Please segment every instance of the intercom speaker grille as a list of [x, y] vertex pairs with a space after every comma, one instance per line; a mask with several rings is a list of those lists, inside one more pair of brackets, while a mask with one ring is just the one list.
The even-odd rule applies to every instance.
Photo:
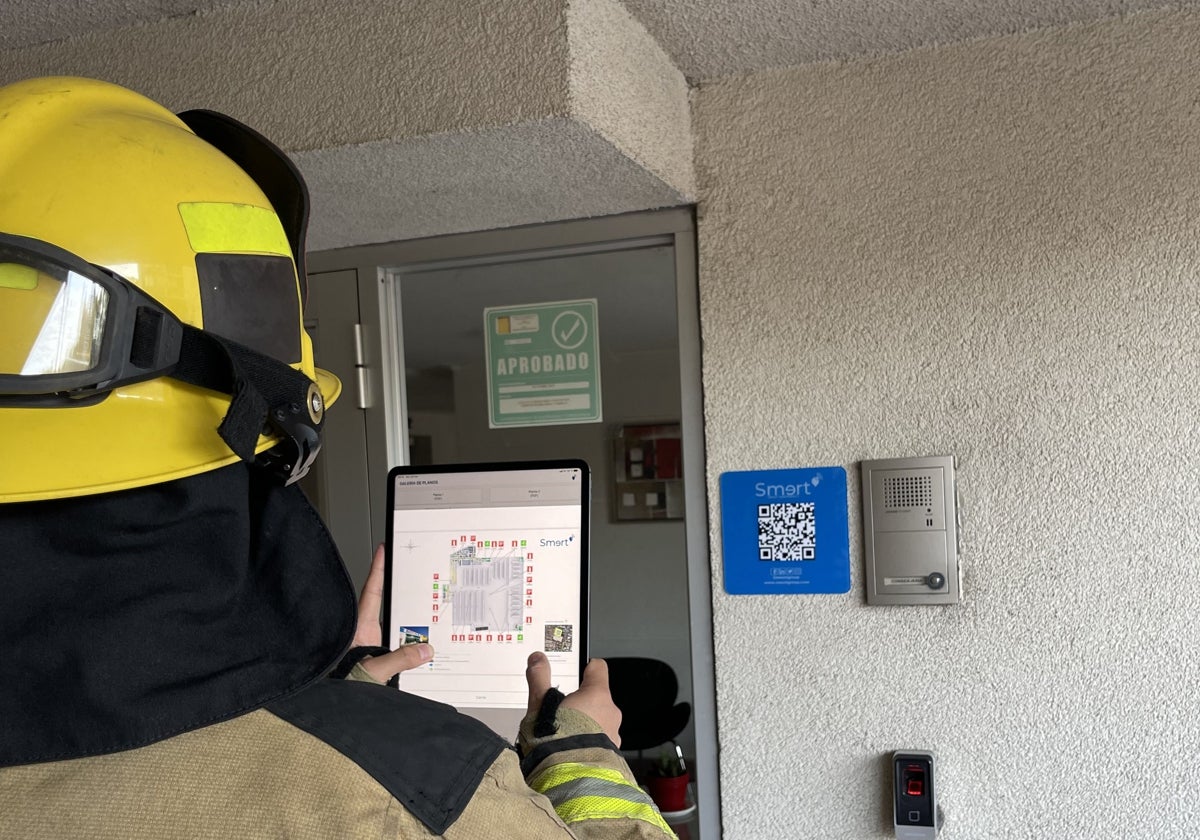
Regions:
[[890, 477], [883, 480], [883, 495], [884, 507], [889, 510], [908, 509], [919, 507], [929, 508], [933, 502], [933, 477], [930, 475], [916, 476]]

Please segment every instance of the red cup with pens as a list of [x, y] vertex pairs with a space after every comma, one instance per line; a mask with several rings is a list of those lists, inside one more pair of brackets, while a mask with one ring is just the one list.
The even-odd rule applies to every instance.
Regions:
[[675, 743], [673, 754], [665, 750], [648, 779], [648, 789], [651, 797], [661, 812], [676, 812], [685, 810], [688, 806], [687, 799], [687, 789], [690, 779], [690, 775], [683, 757], [682, 748]]

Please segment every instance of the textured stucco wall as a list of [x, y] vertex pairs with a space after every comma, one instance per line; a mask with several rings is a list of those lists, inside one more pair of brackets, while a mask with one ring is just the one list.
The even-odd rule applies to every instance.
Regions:
[[[724, 827], [727, 839], [890, 837], [888, 752], [902, 747], [938, 752], [946, 840], [1185, 838], [1199, 834], [1200, 670], [1200, 516], [1196, 505], [1200, 430], [1200, 14], [1171, 12], [856, 62], [766, 73], [705, 84], [696, 95], [700, 273]], [[851, 475], [852, 592], [844, 596], [727, 596], [721, 586], [718, 477], [725, 470], [845, 464]], [[857, 462], [863, 458], [954, 453], [959, 458], [965, 602], [956, 607], [866, 607], [863, 592]]]
[[567, 16], [570, 59], [570, 101], [572, 113], [690, 201], [694, 190], [693, 154], [688, 85], [683, 75], [645, 29], [617, 0], [569, 0]]

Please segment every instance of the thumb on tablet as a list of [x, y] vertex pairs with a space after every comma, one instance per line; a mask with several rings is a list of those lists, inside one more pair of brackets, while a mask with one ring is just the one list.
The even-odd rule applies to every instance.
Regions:
[[434, 652], [432, 646], [427, 643], [421, 643], [402, 646], [393, 651], [377, 656], [364, 658], [361, 662], [362, 667], [375, 679], [381, 682], [388, 682], [392, 677], [425, 664], [432, 660]]
[[531, 717], [536, 716], [541, 707], [542, 701], [551, 684], [551, 670], [549, 662], [544, 653], [534, 652], [529, 657], [527, 661], [526, 677], [529, 689], [529, 695], [527, 713]]

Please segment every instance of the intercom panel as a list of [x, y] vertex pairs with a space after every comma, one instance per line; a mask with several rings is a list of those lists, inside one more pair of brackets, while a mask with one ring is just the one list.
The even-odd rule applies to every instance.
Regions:
[[961, 598], [957, 551], [957, 517], [954, 458], [950, 456], [863, 461], [861, 467], [867, 599], [869, 604], [957, 604]]

